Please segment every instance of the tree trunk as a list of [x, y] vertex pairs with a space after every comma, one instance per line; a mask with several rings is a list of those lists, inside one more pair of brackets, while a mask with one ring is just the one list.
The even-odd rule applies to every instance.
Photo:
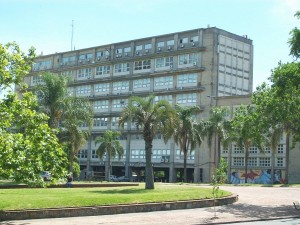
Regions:
[[107, 166], [105, 167], [107, 170], [106, 175], [107, 175], [106, 179], [109, 183], [110, 182], [111, 168], [111, 164], [110, 160], [111, 162], [110, 155], [111, 154], [107, 154]]
[[289, 182], [289, 157], [290, 153], [289, 155], [290, 146], [289, 148], [290, 142], [290, 135], [288, 132], [286, 135], [286, 163], [285, 167], [286, 165], [285, 178], [286, 184], [290, 183]]
[[220, 163], [221, 153], [221, 140], [219, 135], [217, 135], [217, 148], [216, 163], [216, 169], [218, 167]]
[[145, 189], [154, 189], [154, 177], [153, 173], [152, 158], [152, 141], [148, 140], [145, 140], [145, 156], [146, 160], [145, 177]]
[[185, 148], [183, 152], [184, 154], [184, 182], [187, 183], [187, 151]]
[[272, 149], [271, 160], [271, 184], [274, 184], [274, 173], [275, 159], [275, 149]]
[[248, 179], [247, 175], [248, 165], [247, 166], [248, 162], [249, 153], [248, 150], [250, 148], [245, 146], [245, 183], [247, 183], [247, 177]]

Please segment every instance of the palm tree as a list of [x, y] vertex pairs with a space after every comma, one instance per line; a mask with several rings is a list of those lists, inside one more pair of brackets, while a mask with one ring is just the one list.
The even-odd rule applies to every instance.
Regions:
[[[36, 87], [35, 91], [38, 97], [40, 110], [46, 113], [49, 117], [48, 125], [52, 128], [59, 128], [58, 136], [61, 142], [66, 143], [68, 147], [69, 165], [69, 172], [73, 172], [73, 167], [74, 159], [80, 149], [85, 143], [88, 138], [92, 126], [93, 116], [93, 112], [91, 104], [87, 99], [69, 96], [68, 89], [69, 78], [65, 76], [51, 73], [45, 73], [41, 75], [43, 82]], [[78, 128], [86, 123], [88, 130], [85, 130]]]
[[195, 148], [197, 145], [201, 145], [202, 142], [201, 133], [197, 127], [197, 123], [192, 119], [193, 114], [200, 112], [200, 108], [198, 106], [186, 107], [181, 107], [180, 105], [176, 105], [175, 109], [178, 116], [178, 118], [175, 123], [174, 136], [174, 140], [177, 145], [179, 145], [180, 149], [180, 150], [183, 154], [184, 158], [184, 182], [187, 182], [187, 169], [186, 165], [187, 161], [187, 156], [189, 151], [192, 152]]
[[174, 123], [173, 122], [176, 115], [175, 110], [171, 106], [168, 101], [164, 100], [154, 103], [154, 96], [149, 96], [145, 98], [137, 97], [131, 97], [128, 106], [123, 109], [119, 123], [122, 128], [126, 122], [131, 121], [135, 123], [136, 127], [142, 129], [143, 136], [145, 143], [145, 156], [146, 160], [145, 177], [145, 189], [154, 189], [154, 179], [152, 163], [151, 161], [152, 157], [152, 144], [154, 136], [159, 133], [163, 135], [165, 143], [172, 135], [173, 127]]
[[228, 132], [230, 128], [230, 122], [225, 118], [228, 114], [229, 110], [227, 107], [212, 107], [210, 117], [207, 126], [207, 134], [209, 149], [211, 149], [212, 144], [212, 140], [215, 134], [217, 145], [215, 152], [215, 162], [216, 166], [219, 164], [221, 147], [221, 142], [226, 140], [228, 137]]
[[68, 79], [66, 76], [55, 74], [49, 73], [45, 73], [41, 75], [43, 82], [35, 87], [35, 91], [38, 97], [41, 112], [42, 111], [49, 116], [48, 125], [52, 128], [57, 128], [59, 125], [59, 121], [60, 121], [64, 106], [64, 101], [67, 96], [67, 89]]
[[[62, 122], [60, 138], [61, 141], [67, 143], [70, 148], [69, 151], [69, 172], [73, 173], [73, 164], [75, 156], [77, 155], [80, 149], [86, 142], [89, 136], [92, 127], [93, 119], [93, 110], [90, 103], [87, 99], [74, 97], [70, 97], [65, 99], [63, 111], [61, 117]], [[89, 129], [86, 130], [79, 128], [84, 125]]]
[[120, 160], [124, 153], [124, 150], [117, 138], [122, 134], [118, 131], [114, 131], [108, 130], [103, 134], [103, 136], [96, 138], [95, 143], [95, 145], [99, 143], [101, 143], [99, 147], [97, 148], [96, 152], [99, 157], [99, 158], [103, 159], [103, 158], [105, 154], [107, 158], [106, 175], [106, 180], [110, 182], [111, 168], [110, 163], [112, 158], [115, 158], [117, 154]]

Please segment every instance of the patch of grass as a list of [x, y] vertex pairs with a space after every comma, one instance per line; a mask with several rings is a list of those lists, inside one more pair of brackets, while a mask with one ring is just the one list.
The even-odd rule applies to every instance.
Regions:
[[[204, 199], [212, 198], [212, 188], [204, 188], [193, 186], [166, 185], [156, 184], [156, 188], [153, 190], [148, 190], [144, 189], [144, 185], [140, 184], [139, 186], [135, 187], [97, 188], [65, 188], [25, 189], [0, 189], [0, 210], [9, 210], [28, 209], [47, 208], [70, 207], [91, 206], [121, 204], [143, 203], [148, 202], [176, 201], [179, 200]], [[230, 193], [225, 191], [220, 191], [220, 197], [230, 195]]]

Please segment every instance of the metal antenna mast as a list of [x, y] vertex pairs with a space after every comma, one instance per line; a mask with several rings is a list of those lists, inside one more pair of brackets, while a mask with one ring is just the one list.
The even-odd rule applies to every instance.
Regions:
[[72, 26], [71, 24], [72, 29], [71, 36], [71, 50], [72, 52], [73, 44], [73, 39], [74, 25], [74, 20], [72, 20]]

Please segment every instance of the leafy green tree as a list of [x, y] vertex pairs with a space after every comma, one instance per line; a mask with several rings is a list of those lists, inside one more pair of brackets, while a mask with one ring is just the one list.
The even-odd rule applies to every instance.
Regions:
[[249, 105], [250, 106], [244, 107], [246, 106], [240, 106], [235, 113], [234, 117], [231, 122], [232, 126], [231, 135], [231, 139], [238, 145], [240, 149], [244, 149], [245, 161], [245, 183], [247, 183], [248, 164], [249, 152], [250, 146], [258, 146], [260, 150], [261, 148], [262, 150], [262, 138], [259, 131], [260, 131], [257, 121], [258, 119], [257, 115], [255, 112], [255, 108]]
[[[296, 26], [290, 33], [291, 37], [288, 41], [290, 48], [290, 55], [294, 56], [297, 60], [300, 56], [300, 31]], [[300, 19], [300, 11], [297, 11], [294, 16]]]
[[174, 124], [174, 119], [176, 116], [175, 110], [171, 106], [166, 100], [162, 100], [154, 104], [154, 96], [149, 96], [145, 98], [135, 97], [130, 98], [128, 106], [124, 108], [122, 112], [121, 117], [119, 121], [120, 126], [123, 127], [126, 122], [131, 121], [135, 123], [136, 127], [142, 129], [143, 136], [145, 143], [145, 160], [146, 158], [145, 187], [147, 189], [154, 189], [154, 181], [152, 161], [152, 146], [153, 139], [156, 134], [161, 133], [164, 138], [164, 142], [171, 138]]
[[96, 151], [97, 154], [102, 160], [105, 155], [107, 157], [106, 174], [106, 180], [110, 182], [111, 168], [111, 159], [116, 157], [118, 154], [119, 159], [123, 156], [124, 152], [124, 150], [119, 141], [118, 138], [121, 134], [119, 131], [114, 131], [108, 130], [102, 135], [104, 136], [98, 137], [95, 141], [95, 145], [99, 143], [101, 143], [100, 144]]
[[221, 147], [221, 142], [224, 141], [224, 142], [229, 138], [228, 133], [231, 127], [230, 125], [230, 121], [226, 119], [227, 114], [228, 115], [229, 111], [228, 107], [212, 107], [210, 117], [208, 122], [206, 132], [207, 130], [207, 135], [209, 148], [211, 148], [212, 142], [214, 135], [216, 136], [217, 142], [217, 149], [215, 150], [216, 154], [215, 161], [216, 159], [216, 165], [219, 163]]
[[37, 100], [31, 92], [26, 92], [26, 85], [22, 83], [23, 77], [27, 75], [31, 68], [34, 57], [34, 50], [30, 49], [28, 55], [24, 54], [16, 43], [9, 43], [5, 45], [0, 45], [0, 88], [3, 89], [12, 85], [17, 85], [18, 89], [23, 92], [22, 99], [18, 99], [16, 95], [10, 92], [0, 101], [0, 114], [1, 118], [0, 123], [0, 177], [6, 178], [10, 178], [18, 182], [23, 182], [30, 185], [45, 185], [40, 173], [46, 170], [52, 172], [52, 178], [54, 182], [65, 176], [66, 156], [59, 144], [54, 131], [50, 129], [47, 123], [48, 117], [44, 114], [36, 112], [37, 104]]
[[263, 145], [270, 147], [271, 151], [271, 171], [272, 183], [274, 183], [274, 175], [275, 157], [281, 137], [284, 131], [284, 127], [282, 125], [282, 121], [280, 120], [281, 116], [280, 115], [282, 111], [281, 106], [281, 102], [276, 99], [274, 91], [271, 87], [264, 83], [261, 86], [257, 87], [256, 91], [253, 93], [252, 100], [255, 105], [256, 112], [260, 120], [258, 126], [260, 126], [260, 132], [263, 138]]
[[192, 117], [195, 114], [200, 112], [200, 108], [197, 106], [187, 107], [183, 107], [179, 105], [176, 105], [175, 109], [178, 117], [175, 123], [175, 127], [173, 136], [174, 138], [175, 143], [180, 146], [180, 150], [183, 154], [184, 158], [184, 182], [187, 182], [187, 166], [186, 168], [187, 160], [187, 156], [189, 151], [192, 152], [196, 147], [201, 145], [202, 141], [201, 131], [198, 129], [197, 124]]
[[294, 143], [300, 140], [300, 127], [299, 123], [300, 113], [300, 63], [294, 62], [292, 63], [280, 64], [272, 72], [271, 77], [269, 78], [272, 83], [270, 93], [272, 94], [269, 103], [269, 107], [272, 111], [273, 118], [273, 123], [276, 123], [282, 126], [286, 137], [286, 182], [288, 182], [290, 150], [290, 142], [292, 138]]

